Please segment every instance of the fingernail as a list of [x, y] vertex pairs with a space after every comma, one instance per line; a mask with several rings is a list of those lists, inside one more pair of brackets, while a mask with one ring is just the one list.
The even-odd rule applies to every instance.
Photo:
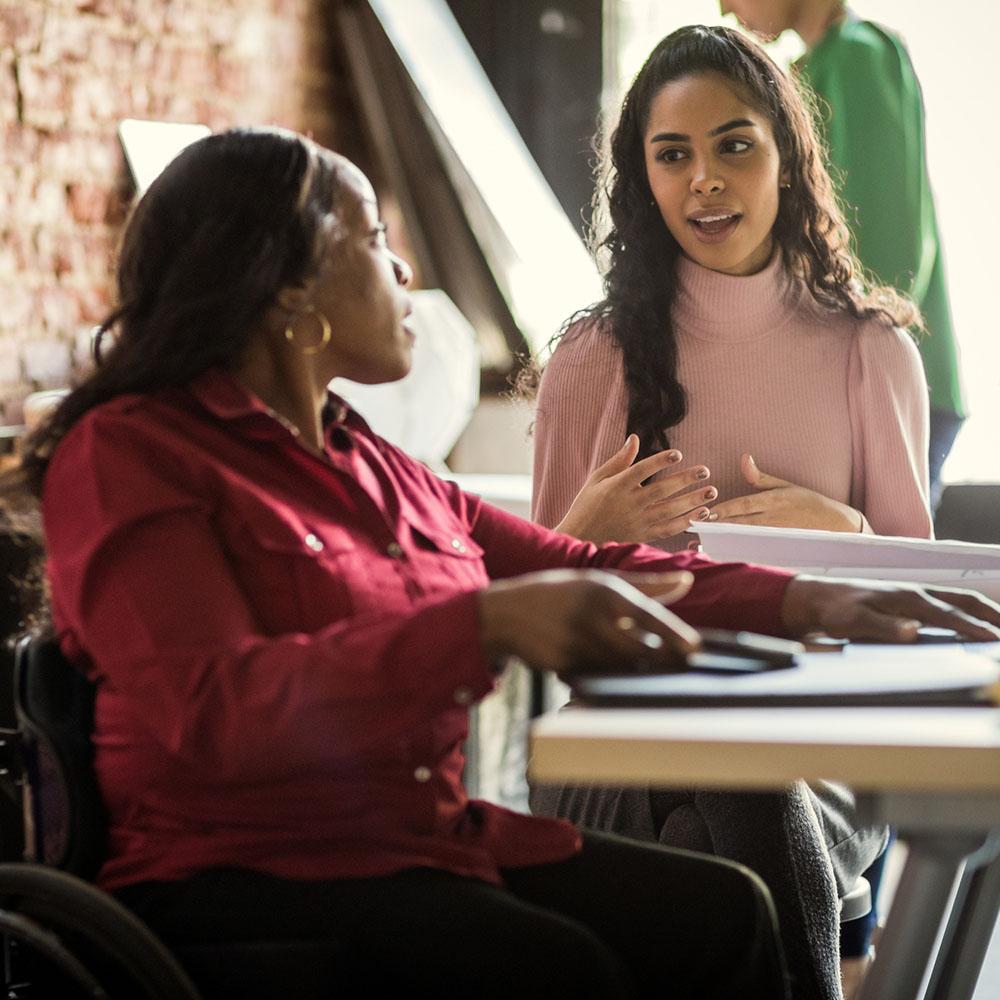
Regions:
[[697, 473], [697, 478], [703, 480], [708, 478], [710, 474], [708, 468], [700, 468]]
[[717, 492], [714, 487], [705, 491], [704, 496], [705, 500], [712, 500], [716, 498]]
[[708, 519], [708, 520], [712, 521], [716, 521], [719, 519], [719, 515], [715, 513], [710, 513]]
[[697, 519], [702, 521], [707, 520], [711, 516], [709, 510], [703, 510], [697, 515]]
[[679, 452], [673, 451], [668, 454], [667, 458], [670, 463], [675, 463], [680, 460], [681, 456]]
[[755, 466], [756, 464], [755, 460], [752, 455], [748, 454], [748, 460], [751, 464]]

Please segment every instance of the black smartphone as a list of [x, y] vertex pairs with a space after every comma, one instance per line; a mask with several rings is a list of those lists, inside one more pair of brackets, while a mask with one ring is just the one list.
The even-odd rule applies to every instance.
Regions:
[[703, 628], [700, 632], [702, 643], [702, 649], [687, 656], [686, 669], [693, 672], [712, 673], [746, 674], [794, 667], [797, 662], [797, 656], [804, 652], [805, 646], [797, 641], [781, 639], [746, 631], [733, 631]]

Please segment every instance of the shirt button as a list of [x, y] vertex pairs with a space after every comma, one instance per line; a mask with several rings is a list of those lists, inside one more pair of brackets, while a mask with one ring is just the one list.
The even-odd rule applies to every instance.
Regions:
[[402, 546], [398, 542], [394, 541], [387, 544], [386, 551], [389, 556], [395, 559], [402, 558], [403, 554]]
[[471, 703], [473, 696], [471, 689], [465, 686], [461, 686], [454, 691], [454, 700], [461, 705], [467, 705]]
[[451, 545], [454, 550], [458, 552], [463, 553], [466, 551], [466, 547], [459, 538], [453, 538], [451, 541]]
[[429, 767], [422, 765], [415, 768], [414, 775], [415, 780], [421, 783], [427, 782], [432, 777], [432, 772]]
[[315, 534], [311, 533], [306, 535], [304, 540], [306, 545], [314, 552], [321, 552], [324, 548], [324, 544]]

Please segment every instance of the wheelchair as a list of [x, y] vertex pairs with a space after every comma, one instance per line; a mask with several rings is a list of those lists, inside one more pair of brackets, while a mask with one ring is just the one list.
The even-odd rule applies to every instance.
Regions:
[[92, 765], [93, 685], [63, 657], [54, 638], [31, 634], [17, 639], [13, 654], [15, 727], [0, 731], [0, 776], [5, 794], [19, 798], [22, 810], [25, 861], [9, 861], [12, 851], [5, 845], [0, 866], [0, 948], [6, 1000], [228, 1000], [232, 998], [315, 1000], [331, 996], [331, 983], [344, 981], [343, 956], [334, 943], [249, 941], [168, 949], [143, 922], [117, 900], [91, 883], [105, 855], [106, 820]]
[[89, 882], [99, 868], [104, 846], [104, 818], [91, 763], [92, 685], [62, 657], [54, 640], [25, 635], [15, 645], [13, 691], [16, 727], [3, 733], [5, 792], [21, 797], [25, 861], [0, 863], [0, 928], [5, 989], [8, 1000], [87, 997], [94, 998], [134, 997], [143, 1000], [199, 1000], [200, 994], [177, 960], [143, 923], [112, 897]]

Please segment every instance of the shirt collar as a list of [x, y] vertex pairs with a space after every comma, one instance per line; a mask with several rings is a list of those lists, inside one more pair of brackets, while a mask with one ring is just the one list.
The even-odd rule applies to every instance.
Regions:
[[[240, 424], [242, 429], [253, 436], [280, 437], [293, 430], [285, 420], [231, 374], [220, 369], [212, 369], [195, 378], [189, 387], [192, 394], [205, 410], [220, 420]], [[368, 430], [366, 422], [343, 398], [328, 390], [322, 418], [324, 427], [328, 430], [341, 425], [357, 430]]]
[[[221, 420], [234, 421], [264, 417], [269, 420], [275, 420], [275, 414], [262, 400], [234, 377], [221, 369], [211, 369], [196, 378], [190, 385], [191, 392], [206, 410]], [[340, 423], [354, 423], [359, 417], [341, 397], [328, 390], [323, 416], [324, 426]]]

